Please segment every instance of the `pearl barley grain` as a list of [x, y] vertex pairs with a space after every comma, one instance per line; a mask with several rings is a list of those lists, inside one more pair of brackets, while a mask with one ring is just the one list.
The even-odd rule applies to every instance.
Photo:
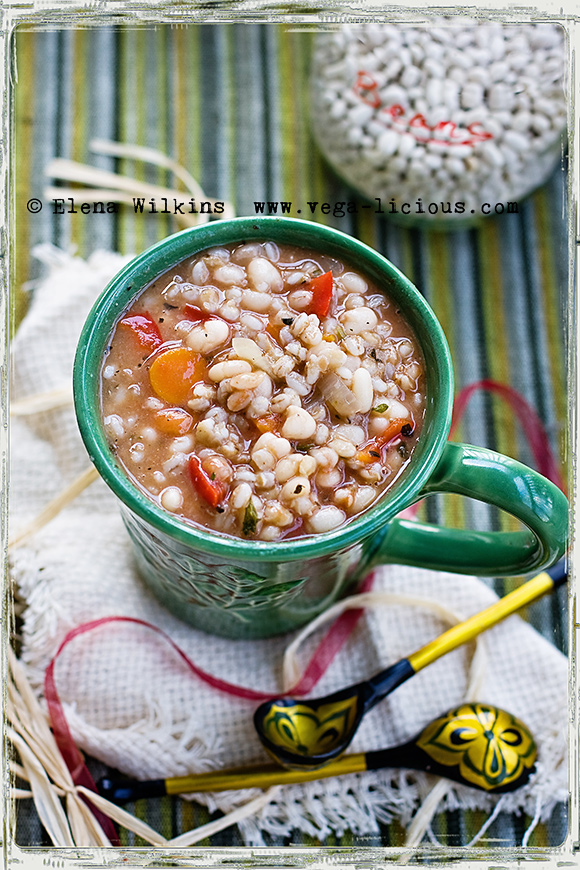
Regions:
[[163, 490], [160, 495], [160, 500], [163, 507], [167, 510], [174, 512], [180, 509], [183, 504], [183, 495], [178, 486], [170, 486]]

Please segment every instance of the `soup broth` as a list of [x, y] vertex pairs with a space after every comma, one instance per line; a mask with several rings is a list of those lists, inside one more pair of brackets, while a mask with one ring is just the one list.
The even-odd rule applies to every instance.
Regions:
[[117, 322], [106, 351], [101, 373], [102, 417], [111, 449], [132, 480], [165, 510], [215, 533], [266, 541], [327, 532], [341, 526], [368, 509], [397, 481], [410, 461], [420, 435], [425, 409], [424, 362], [414, 335], [394, 303], [352, 266], [315, 252], [265, 241], [209, 250], [193, 256], [159, 277], [134, 300]]

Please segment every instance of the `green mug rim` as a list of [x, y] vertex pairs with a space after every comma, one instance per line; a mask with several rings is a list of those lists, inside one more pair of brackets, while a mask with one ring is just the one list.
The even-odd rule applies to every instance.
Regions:
[[[99, 474], [124, 505], [152, 527], [185, 545], [215, 556], [248, 561], [282, 561], [324, 556], [360, 542], [381, 531], [394, 516], [419, 498], [421, 490], [437, 465], [449, 433], [453, 404], [454, 379], [450, 353], [442, 328], [430, 306], [409, 279], [385, 257], [364, 243], [345, 233], [317, 222], [285, 217], [242, 217], [211, 222], [181, 231], [161, 240], [130, 261], [108, 284], [93, 306], [81, 332], [74, 363], [73, 376], [74, 403], [79, 429], [87, 451]], [[280, 241], [323, 252], [342, 259], [381, 286], [386, 284], [385, 292], [402, 307], [404, 316], [416, 335], [427, 365], [427, 408], [422, 432], [413, 459], [400, 479], [367, 511], [333, 531], [275, 542], [249, 541], [203, 530], [165, 511], [135, 485], [111, 452], [101, 420], [100, 397], [100, 375], [105, 347], [117, 320], [136, 296], [156, 278], [185, 259], [204, 250], [238, 242], [260, 240]]]

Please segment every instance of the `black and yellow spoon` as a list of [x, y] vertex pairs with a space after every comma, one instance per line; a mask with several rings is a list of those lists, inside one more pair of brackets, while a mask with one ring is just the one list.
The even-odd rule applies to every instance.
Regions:
[[537, 751], [535, 742], [527, 727], [511, 714], [490, 705], [477, 703], [462, 705], [431, 722], [415, 739], [396, 747], [345, 756], [328, 764], [320, 770], [289, 770], [274, 764], [232, 769], [172, 778], [144, 781], [102, 778], [99, 783], [99, 791], [105, 797], [117, 803], [158, 796], [253, 788], [265, 789], [275, 785], [299, 783], [353, 773], [386, 768], [408, 768], [425, 771], [492, 793], [512, 791], [524, 785], [534, 770]]
[[372, 678], [318, 699], [298, 700], [286, 696], [260, 704], [254, 715], [254, 724], [261, 742], [273, 758], [284, 767], [313, 770], [324, 766], [342, 755], [350, 743], [364, 715], [400, 685], [428, 665], [539, 598], [567, 581], [566, 559], [561, 559], [556, 565], [525, 583], [489, 607], [453, 627], [409, 656], [395, 663]]

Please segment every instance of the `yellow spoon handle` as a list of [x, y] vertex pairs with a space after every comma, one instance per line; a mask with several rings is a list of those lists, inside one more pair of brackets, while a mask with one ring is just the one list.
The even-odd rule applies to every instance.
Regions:
[[367, 767], [365, 753], [360, 753], [343, 757], [326, 765], [323, 769], [307, 770], [295, 770], [285, 769], [276, 764], [219, 771], [165, 779], [166, 794], [196, 793], [249, 788], [253, 787], [265, 789], [273, 785], [298, 783], [312, 781], [344, 774], [365, 771]]
[[548, 573], [543, 572], [502, 598], [496, 603], [453, 627], [415, 652], [407, 657], [415, 673], [442, 656], [463, 644], [468, 642], [481, 633], [535, 600], [551, 590], [554, 586], [554, 581]]

